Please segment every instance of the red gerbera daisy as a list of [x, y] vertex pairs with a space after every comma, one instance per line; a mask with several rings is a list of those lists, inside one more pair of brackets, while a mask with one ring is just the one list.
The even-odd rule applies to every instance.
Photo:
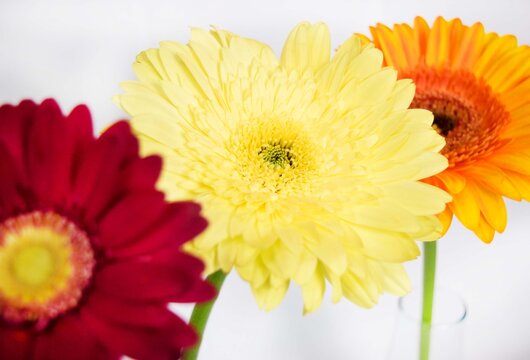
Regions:
[[25, 100], [17, 106], [5, 105], [0, 108], [0, 359], [116, 359], [124, 355], [139, 359], [159, 359], [178, 358], [181, 348], [192, 345], [196, 339], [194, 331], [167, 308], [168, 302], [191, 302], [209, 300], [214, 294], [213, 288], [201, 279], [203, 263], [181, 251], [181, 245], [202, 231], [207, 223], [199, 214], [199, 206], [190, 202], [165, 203], [163, 194], [154, 188], [162, 164], [159, 157], [139, 158], [137, 141], [126, 122], [118, 122], [97, 139], [93, 135], [90, 113], [85, 106], [78, 106], [68, 116], [64, 117], [55, 101], [46, 99], [41, 105]]

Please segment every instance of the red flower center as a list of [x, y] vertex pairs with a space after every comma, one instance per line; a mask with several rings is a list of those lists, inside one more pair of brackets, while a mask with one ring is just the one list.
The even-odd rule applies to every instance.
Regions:
[[66, 218], [53, 212], [36, 211], [7, 219], [0, 226], [0, 315], [6, 320], [12, 322], [34, 321], [43, 324], [77, 305], [92, 275], [95, 263], [94, 254], [87, 234]]
[[416, 94], [411, 106], [413, 108], [420, 108], [432, 111], [434, 115], [433, 127], [446, 138], [446, 145], [441, 153], [448, 158], [450, 167], [455, 165], [473, 161], [480, 157], [486, 156], [504, 144], [499, 135], [511, 117], [503, 105], [485, 82], [466, 71], [436, 70], [427, 68], [418, 70], [402, 75], [403, 78], [410, 78], [414, 80], [417, 87]]

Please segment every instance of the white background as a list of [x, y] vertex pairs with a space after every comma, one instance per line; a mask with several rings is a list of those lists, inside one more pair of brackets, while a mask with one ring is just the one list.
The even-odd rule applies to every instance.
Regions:
[[[138, 52], [149, 47], [156, 47], [159, 40], [187, 41], [190, 26], [206, 27], [212, 24], [268, 43], [279, 53], [287, 33], [300, 20], [324, 21], [329, 24], [335, 46], [354, 32], [367, 32], [368, 26], [377, 23], [409, 22], [418, 14], [432, 21], [436, 15], [461, 18], [467, 23], [481, 20], [489, 31], [515, 34], [524, 45], [530, 43], [529, 23], [530, 3], [526, 0], [481, 1], [461, 0], [434, 1], [420, 0], [325, 1], [295, 0], [274, 0], [255, 2], [241, 0], [207, 1], [178, 0], [156, 1], [123, 0], [117, 1], [55, 1], [0, 0], [0, 102], [16, 102], [29, 97], [40, 101], [46, 97], [56, 97], [66, 112], [81, 101], [90, 106], [99, 129], [113, 120], [126, 117], [111, 101], [112, 95], [119, 93], [119, 82], [134, 78], [130, 66]], [[345, 301], [333, 306], [328, 295], [320, 311], [303, 317], [300, 291], [292, 286], [281, 307], [269, 313], [259, 311], [247, 285], [236, 276], [229, 276], [212, 316], [201, 355], [202, 360], [291, 359], [369, 359], [384, 359], [394, 330], [396, 299], [385, 295], [373, 310], [363, 310]], [[469, 311], [466, 327], [464, 358], [468, 360], [530, 360], [530, 204], [509, 202], [509, 224], [505, 233], [497, 237], [492, 245], [485, 245], [456, 223], [439, 245], [438, 286], [453, 288], [466, 299]], [[420, 283], [421, 260], [407, 264], [415, 285]]]

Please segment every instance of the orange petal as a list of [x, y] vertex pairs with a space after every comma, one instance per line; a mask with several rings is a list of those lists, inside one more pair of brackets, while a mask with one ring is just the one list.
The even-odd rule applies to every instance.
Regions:
[[503, 232], [505, 229], [507, 221], [507, 216], [505, 204], [502, 198], [499, 194], [496, 194], [483, 187], [475, 186], [473, 192], [478, 201], [479, 206], [482, 216], [481, 218], [486, 220], [492, 228], [499, 232]]
[[435, 21], [431, 30], [428, 41], [427, 47], [426, 60], [426, 64], [433, 67], [437, 68], [441, 68], [448, 62], [449, 48], [449, 41], [448, 24], [446, 20], [442, 17], [438, 17]]
[[[421, 58], [422, 56], [423, 58], [427, 51], [427, 47], [430, 31], [431, 31], [426, 21], [421, 17], [416, 17], [414, 21], [414, 33], [416, 40], [417, 45], [418, 43]], [[424, 60], [424, 58], [420, 60]]]
[[521, 196], [524, 200], [530, 201], [530, 177], [526, 176], [516, 173], [508, 171], [506, 171], [507, 177], [507, 178], [519, 192]]
[[474, 25], [466, 29], [462, 38], [458, 45], [454, 58], [453, 57], [452, 65], [454, 69], [468, 69], [474, 64], [480, 55], [483, 44], [484, 34], [484, 26], [480, 23], [475, 23]]
[[496, 66], [491, 68], [484, 76], [488, 83], [497, 93], [502, 93], [519, 84], [530, 72], [530, 63], [528, 60], [530, 57], [530, 49], [526, 47], [519, 47], [507, 53], [505, 57]]
[[393, 31], [383, 24], [379, 24], [375, 27], [370, 28], [376, 46], [382, 50], [384, 54], [385, 62], [387, 65], [395, 67], [399, 72], [408, 67], [406, 58], [403, 49], [406, 46], [395, 40]]
[[467, 28], [468, 27], [464, 27], [460, 19], [456, 18], [448, 21], [448, 34], [449, 38], [448, 43], [448, 59], [450, 64], [452, 64], [455, 57], [460, 51], [460, 45], [462, 42], [462, 38], [466, 32]]
[[[519, 81], [516, 86], [506, 90], [506, 92], [500, 94], [501, 100], [505, 103], [506, 109], [510, 112], [522, 106], [530, 104], [530, 100], [528, 96], [530, 92], [530, 74], [528, 77], [519, 79]], [[525, 124], [530, 128], [527, 119], [523, 119]]]
[[443, 226], [443, 231], [441, 236], [445, 235], [445, 234], [448, 230], [449, 229], [452, 222], [453, 217], [453, 213], [448, 205], [445, 209], [442, 213], [438, 214], [438, 218], [441, 222]]
[[467, 187], [470, 185], [466, 185], [466, 187], [460, 192], [456, 194], [453, 194], [453, 202], [451, 203], [451, 207], [454, 213], [463, 225], [469, 229], [473, 230], [479, 225], [480, 217], [480, 209], [472, 191]]
[[487, 243], [491, 243], [494, 237], [495, 232], [494, 230], [488, 223], [484, 218], [481, 218], [479, 224], [473, 231], [483, 242]]
[[500, 195], [508, 197], [515, 200], [521, 200], [521, 195], [517, 188], [510, 182], [506, 174], [500, 169], [490, 164], [486, 159], [484, 163], [468, 168], [465, 172], [466, 176], [475, 179], [483, 184], [494, 192]]
[[466, 178], [455, 171], [445, 171], [437, 176], [443, 183], [447, 189], [450, 194], [455, 194], [461, 192], [464, 188], [466, 184]]
[[415, 68], [418, 64], [420, 57], [420, 50], [418, 45], [414, 38], [414, 33], [412, 29], [409, 25], [405, 24], [398, 24], [394, 26], [394, 29], [396, 40], [398, 39], [401, 44], [406, 60], [405, 66], [409, 68]]
[[504, 170], [505, 169], [519, 173], [523, 175], [530, 175], [530, 155], [522, 153], [506, 153], [502, 154], [498, 154], [490, 159], [490, 162], [494, 165]]
[[498, 63], [503, 54], [513, 48], [517, 46], [517, 39], [513, 36], [506, 36], [500, 37], [496, 34], [492, 33], [489, 33], [485, 42], [488, 45], [484, 47], [484, 51], [473, 67], [475, 72], [480, 78], [486, 72], [493, 66]]

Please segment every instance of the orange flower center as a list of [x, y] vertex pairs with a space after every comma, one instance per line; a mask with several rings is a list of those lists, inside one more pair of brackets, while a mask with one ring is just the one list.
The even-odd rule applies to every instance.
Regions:
[[13, 322], [36, 321], [43, 325], [52, 319], [77, 305], [92, 275], [95, 260], [88, 236], [72, 222], [53, 212], [36, 211], [7, 219], [0, 226], [0, 318]]
[[415, 97], [410, 108], [420, 108], [432, 111], [434, 115], [433, 127], [446, 138], [446, 145], [441, 153], [448, 158], [450, 167], [472, 162], [479, 158], [487, 156], [504, 144], [500, 136], [510, 117], [504, 106], [486, 83], [469, 72], [465, 71], [438, 70], [426, 68], [418, 70], [402, 75], [403, 78], [410, 78], [415, 81], [417, 88]]

